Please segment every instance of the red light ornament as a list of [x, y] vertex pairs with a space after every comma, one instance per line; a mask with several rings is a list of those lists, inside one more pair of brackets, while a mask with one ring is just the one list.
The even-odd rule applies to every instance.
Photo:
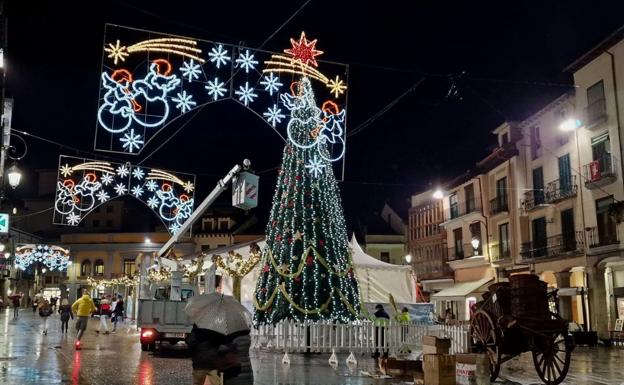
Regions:
[[314, 49], [317, 42], [317, 39], [310, 41], [306, 39], [305, 32], [302, 31], [298, 42], [292, 38], [290, 40], [292, 48], [283, 50], [284, 52], [292, 56], [294, 60], [300, 61], [302, 63], [306, 65], [310, 64], [318, 68], [318, 64], [315, 57], [323, 54], [323, 51], [318, 50]]

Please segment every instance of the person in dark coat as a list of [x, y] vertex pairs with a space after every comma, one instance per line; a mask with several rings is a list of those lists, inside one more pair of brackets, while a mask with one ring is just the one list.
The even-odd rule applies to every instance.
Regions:
[[194, 325], [187, 342], [192, 355], [193, 371], [193, 385], [204, 385], [207, 375], [208, 378], [219, 377], [223, 372], [223, 385], [242, 385], [253, 384], [253, 373], [249, 355], [249, 351], [251, 342], [249, 330], [233, 333], [227, 336], [210, 330], [198, 328]]
[[60, 314], [61, 324], [61, 332], [63, 333], [67, 333], [68, 329], [68, 324], [69, 320], [74, 318], [72, 312], [71, 307], [68, 303], [67, 299], [63, 299], [60, 306], [59, 307], [58, 313]]
[[[375, 308], [376, 310], [374, 314], [374, 322], [376, 326], [375, 329], [375, 344], [378, 346], [383, 346], [385, 342], [385, 329], [384, 325], [390, 320], [390, 317], [381, 304], [377, 304]], [[372, 357], [376, 359], [380, 357], [379, 349], [376, 350]], [[388, 351], [384, 351], [384, 358], [388, 358]]]
[[118, 295], [117, 300], [113, 309], [113, 314], [112, 318], [113, 326], [112, 333], [116, 332], [117, 324], [119, 323], [123, 323], [124, 317], [124, 302], [121, 295]]

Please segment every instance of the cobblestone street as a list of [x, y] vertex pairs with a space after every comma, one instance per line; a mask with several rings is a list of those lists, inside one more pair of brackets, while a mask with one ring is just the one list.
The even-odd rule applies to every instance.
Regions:
[[[73, 349], [73, 323], [70, 327], [70, 336], [60, 334], [60, 322], [55, 315], [49, 321], [49, 334], [43, 336], [40, 318], [28, 310], [21, 310], [18, 320], [12, 319], [12, 310], [0, 314], [1, 329], [0, 338], [0, 384], [7, 384], [139, 384], [144, 385], [191, 384], [191, 362], [186, 351], [181, 349], [154, 354], [141, 351], [137, 333], [124, 328], [115, 334], [99, 335], [95, 333], [98, 324], [97, 319], [91, 319], [81, 352]], [[362, 371], [373, 372], [373, 360], [367, 357], [358, 356], [358, 368], [351, 372], [344, 363], [345, 357], [340, 357], [340, 366], [334, 371], [327, 363], [328, 355], [303, 356], [292, 354], [290, 367], [281, 364], [281, 355], [254, 352], [252, 360], [257, 384], [325, 384], [329, 385], [348, 384], [357, 385], [380, 384], [404, 384], [398, 379], [377, 380], [361, 375]], [[578, 348], [573, 357], [570, 372], [564, 384], [571, 385], [619, 385], [624, 383], [621, 366], [624, 361], [624, 349], [588, 348]], [[539, 384], [530, 356], [526, 354], [503, 365], [501, 384]]]

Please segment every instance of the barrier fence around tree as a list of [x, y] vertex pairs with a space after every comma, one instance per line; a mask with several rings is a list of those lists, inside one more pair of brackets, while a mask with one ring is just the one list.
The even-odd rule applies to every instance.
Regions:
[[252, 329], [252, 348], [257, 349], [280, 352], [302, 352], [325, 353], [337, 352], [370, 353], [377, 351], [388, 351], [393, 354], [407, 347], [412, 350], [419, 350], [422, 346], [422, 337], [426, 335], [433, 335], [451, 339], [450, 354], [466, 353], [470, 352], [469, 326], [465, 325], [433, 325], [422, 323], [412, 323], [406, 324], [391, 322], [383, 326], [376, 325], [371, 322], [343, 324], [327, 322], [298, 322], [286, 320], [274, 325], [261, 325], [256, 329]]

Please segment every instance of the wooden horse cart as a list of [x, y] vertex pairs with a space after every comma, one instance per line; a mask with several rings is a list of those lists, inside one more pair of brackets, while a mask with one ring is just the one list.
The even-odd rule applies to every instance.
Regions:
[[488, 292], [483, 295], [483, 301], [477, 303], [471, 319], [471, 336], [475, 351], [487, 354], [490, 362], [491, 382], [498, 377], [501, 364], [522, 353], [531, 351], [536, 372], [546, 385], [556, 385], [562, 382], [566, 376], [569, 368], [574, 343], [566, 321], [561, 319], [555, 309], [550, 310], [546, 284], [535, 275], [519, 274], [510, 277], [510, 282], [502, 282], [489, 285]]

